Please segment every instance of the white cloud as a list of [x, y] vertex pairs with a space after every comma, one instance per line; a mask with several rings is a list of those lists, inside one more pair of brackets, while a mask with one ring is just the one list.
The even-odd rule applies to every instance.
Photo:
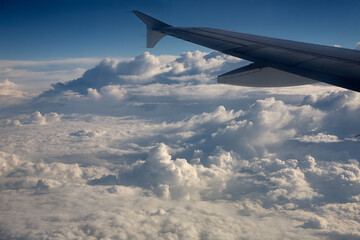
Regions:
[[31, 116], [30, 121], [33, 123], [41, 125], [45, 125], [46, 123], [46, 117], [42, 116], [40, 112], [38, 111], [34, 112]]
[[101, 133], [103, 132], [89, 130], [87, 129], [81, 129], [83, 130], [76, 131], [69, 134], [70, 136], [81, 137], [95, 137], [103, 134]]
[[1, 160], [0, 169], [0, 176], [2, 176], [9, 172], [9, 171], [14, 169], [17, 165], [18, 166], [20, 161], [19, 160], [17, 156], [15, 155], [3, 152], [0, 152], [0, 162]]
[[[127, 91], [119, 85], [108, 85], [103, 87], [98, 91], [96, 89], [90, 88], [87, 89], [87, 97], [91, 100], [99, 101], [102, 100], [106, 103], [116, 102], [122, 100], [126, 97]], [[87, 99], [85, 96], [85, 100], [88, 100]], [[83, 100], [84, 100], [84, 99], [80, 99]]]
[[360, 47], [360, 42], [358, 42], [355, 47], [355, 49], [359, 49]]
[[[156, 56], [146, 53], [131, 59], [106, 59], [75, 80], [56, 84], [53, 89], [30, 101], [0, 110], [0, 198], [4, 207], [0, 214], [1, 234], [8, 238], [40, 239], [44, 238], [111, 239], [236, 239], [240, 236], [247, 239], [259, 239], [265, 236], [269, 239], [287, 238], [291, 239], [360, 238], [358, 217], [360, 189], [359, 149], [357, 141], [344, 141], [353, 138], [360, 132], [358, 117], [360, 113], [359, 94], [334, 87], [321, 85], [275, 89], [249, 88], [221, 85], [214, 82], [216, 75], [237, 68], [245, 62], [214, 52], [210, 53], [195, 52], [174, 56]], [[9, 81], [2, 84], [7, 88], [13, 86]], [[31, 66], [42, 67], [39, 62]]]
[[309, 185], [309, 184], [306, 180], [304, 173], [298, 168], [296, 169], [289, 168], [285, 168], [276, 172], [270, 179], [271, 183], [275, 184], [276, 190], [268, 191], [268, 196], [273, 200], [277, 200], [282, 197], [289, 199], [303, 200], [308, 199], [319, 196]]
[[100, 90], [103, 97], [104, 96], [106, 98], [110, 98], [116, 100], [122, 100], [126, 95], [126, 90], [121, 88], [119, 85], [109, 85], [104, 87], [103, 86]]
[[0, 108], [2, 108], [10, 106], [14, 104], [18, 104], [20, 102], [24, 99], [31, 97], [32, 96], [28, 93], [24, 91], [23, 87], [10, 81], [7, 79], [3, 80], [5, 81], [0, 82], [0, 98], [1, 102], [0, 104]]
[[304, 98], [304, 99], [303, 103], [310, 104], [320, 109], [324, 109], [328, 110], [330, 109], [334, 111], [340, 109], [347, 108], [352, 111], [357, 109], [360, 108], [360, 105], [359, 100], [360, 96], [359, 93], [352, 91], [340, 92], [342, 91], [333, 91], [331, 92], [327, 92], [323, 94], [312, 94]]
[[309, 228], [322, 229], [326, 228], [327, 222], [324, 218], [316, 217], [318, 216], [313, 216], [306, 222], [301, 226], [304, 228]]
[[[321, 239], [311, 235], [311, 231], [305, 231], [295, 226], [285, 218], [271, 209], [264, 209], [255, 202], [248, 201], [231, 203], [219, 202], [220, 203], [202, 201], [190, 202], [179, 201], [175, 203], [171, 201], [159, 199], [152, 196], [144, 196], [145, 192], [140, 189], [120, 186], [114, 187], [100, 187], [86, 186], [82, 188], [72, 187], [63, 187], [53, 190], [52, 194], [57, 194], [59, 201], [54, 202], [32, 201], [24, 194], [16, 203], [7, 201], [11, 198], [5, 195], [3, 199], [10, 203], [6, 205], [13, 210], [15, 206], [19, 206], [19, 211], [24, 211], [21, 218], [13, 215], [6, 219], [6, 223], [11, 225], [12, 237], [33, 239], [49, 237], [58, 238], [72, 238], [87, 239], [92, 238], [127, 239], [131, 238], [140, 239], [198, 239], [204, 238], [227, 239], [235, 239], [240, 235], [248, 239], [257, 239], [265, 235], [271, 239], [277, 239], [282, 237], [293, 238]], [[44, 214], [45, 209], [51, 210]], [[238, 215], [239, 210], [243, 215]], [[9, 230], [8, 225], [4, 229]], [[280, 229], [276, 226], [282, 225]], [[96, 209], [93, 208], [96, 202]]]
[[319, 133], [315, 135], [307, 135], [295, 138], [293, 138], [301, 142], [318, 143], [334, 143], [342, 141], [336, 137], [338, 136], [332, 135], [321, 133]]
[[43, 115], [38, 111], [34, 111], [33, 113], [29, 114], [25, 114], [17, 116], [17, 118], [13, 118], [5, 119], [1, 121], [0, 122], [4, 126], [20, 126], [24, 124], [28, 124], [45, 125], [49, 122], [61, 121], [60, 120], [62, 116], [63, 115], [52, 112], [44, 115]]
[[1, 88], [5, 88], [6, 87], [11, 88], [15, 88], [16, 86], [17, 85], [11, 82], [7, 79], [4, 80], [6, 81], [1, 82], [0, 85]]
[[39, 93], [39, 89], [42, 91], [49, 88], [50, 84], [58, 81], [62, 81], [65, 79], [72, 79], [80, 77], [84, 72], [84, 70], [97, 64], [101, 60], [94, 58], [76, 58], [72, 59], [53, 60], [41, 61], [36, 61], [32, 60], [27, 61], [23, 60], [0, 60], [0, 72], [2, 77], [17, 84], [24, 86], [30, 92]]
[[235, 58], [216, 53], [207, 54], [197, 51], [193, 53], [189, 52], [183, 54], [178, 58], [171, 56], [154, 56], [147, 52], [132, 59], [115, 60], [105, 59], [93, 68], [85, 72], [82, 77], [65, 83], [57, 83], [53, 85], [53, 90], [48, 91], [43, 95], [47, 96], [60, 93], [64, 91], [69, 90], [85, 94], [88, 88], [93, 88], [97, 90], [107, 85], [128, 84], [140, 84], [158, 82], [163, 83], [187, 82], [191, 81], [200, 82], [206, 82], [213, 81], [219, 72], [235, 67], [241, 61]]

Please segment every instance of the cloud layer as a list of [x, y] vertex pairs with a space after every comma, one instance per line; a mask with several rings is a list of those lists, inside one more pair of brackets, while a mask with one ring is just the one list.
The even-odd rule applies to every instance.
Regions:
[[[0, 142], [0, 197], [2, 204], [0, 214], [0, 235], [8, 239], [201, 239], [252, 239], [266, 238], [313, 239], [360, 239], [358, 212], [360, 208], [359, 126], [357, 117], [360, 113], [359, 94], [330, 86], [315, 85], [277, 89], [255, 89], [215, 84], [215, 76], [247, 63], [218, 53], [189, 52], [178, 56], [156, 56], [146, 53], [132, 59], [104, 60], [75, 80], [56, 83], [52, 88], [34, 99], [20, 96], [21, 104], [16, 103], [1, 110], [0, 128], [2, 135]], [[0, 86], [6, 91], [13, 87], [9, 79]]]

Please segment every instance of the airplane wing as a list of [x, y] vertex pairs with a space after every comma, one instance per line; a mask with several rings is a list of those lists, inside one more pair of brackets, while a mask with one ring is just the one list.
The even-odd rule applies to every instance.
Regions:
[[232, 56], [242, 58], [254, 63], [221, 75], [217, 79], [219, 83], [245, 86], [262, 87], [275, 87], [299, 85], [313, 83], [318, 81], [360, 92], [360, 51], [293, 41], [260, 36], [210, 28], [196, 27], [174, 27], [158, 20], [139, 11], [133, 11], [135, 15], [147, 25], [147, 47], [152, 48], [166, 35], [172, 36], [178, 38], [213, 49]]

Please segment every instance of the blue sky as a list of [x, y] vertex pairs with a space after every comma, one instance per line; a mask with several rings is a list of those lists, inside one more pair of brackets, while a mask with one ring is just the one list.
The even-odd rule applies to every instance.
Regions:
[[[1, 59], [20, 60], [18, 59], [40, 60], [87, 57], [133, 57], [145, 51], [145, 27], [130, 11], [135, 9], [142, 11], [175, 26], [203, 26], [227, 29], [242, 32], [329, 45], [337, 44], [347, 48], [353, 48], [360, 39], [360, 32], [356, 30], [357, 24], [360, 20], [360, 2], [351, 0], [345, 1], [269, 1], [259, 0], [221, 1], [221, 5], [216, 1], [167, 1], [163, 0], [147, 1], [115, 1], [111, 0], [99, 1], [92, 0], [62, 1], [57, 0], [47, 1], [41, 0], [35, 1], [3, 0], [0, 4], [0, 45]], [[161, 41], [160, 45], [150, 51], [154, 54], [178, 54], [185, 51], [207, 50], [196, 45], [168, 37]]]

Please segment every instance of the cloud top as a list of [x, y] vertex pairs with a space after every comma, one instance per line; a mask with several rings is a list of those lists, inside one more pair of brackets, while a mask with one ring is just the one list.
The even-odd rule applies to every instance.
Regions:
[[[315, 85], [277, 89], [246, 88], [216, 84], [214, 80], [217, 74], [237, 68], [245, 62], [215, 52], [205, 53], [195, 51], [176, 56], [155, 56], [147, 52], [132, 59], [106, 59], [74, 80], [55, 84], [52, 89], [43, 93], [40, 97], [22, 104], [0, 109], [0, 197], [4, 207], [0, 213], [1, 235], [11, 239], [75, 238], [80, 239], [236, 239], [240, 236], [247, 239], [267, 238], [272, 239], [287, 238], [292, 239], [359, 238], [360, 181], [359, 148], [356, 137], [360, 130], [357, 119], [360, 115], [359, 94], [331, 86]], [[15, 87], [10, 81], [4, 81], [0, 87], [9, 89]]]
[[147, 52], [132, 59], [118, 60], [105, 59], [93, 68], [86, 71], [83, 76], [77, 79], [63, 83], [59, 82], [52, 85], [53, 89], [45, 92], [41, 96], [49, 96], [66, 91], [74, 91], [82, 94], [86, 94], [89, 88], [99, 90], [103, 87], [110, 85], [137, 84], [143, 84], [156, 82], [167, 83], [192, 80], [198, 82], [204, 82], [212, 81], [215, 75], [225, 69], [230, 69], [233, 65], [237, 64], [240, 60], [221, 54], [213, 52], [209, 54], [196, 51], [194, 52], [188, 52], [183, 54], [177, 58], [170, 56], [163, 56], [157, 57]]

